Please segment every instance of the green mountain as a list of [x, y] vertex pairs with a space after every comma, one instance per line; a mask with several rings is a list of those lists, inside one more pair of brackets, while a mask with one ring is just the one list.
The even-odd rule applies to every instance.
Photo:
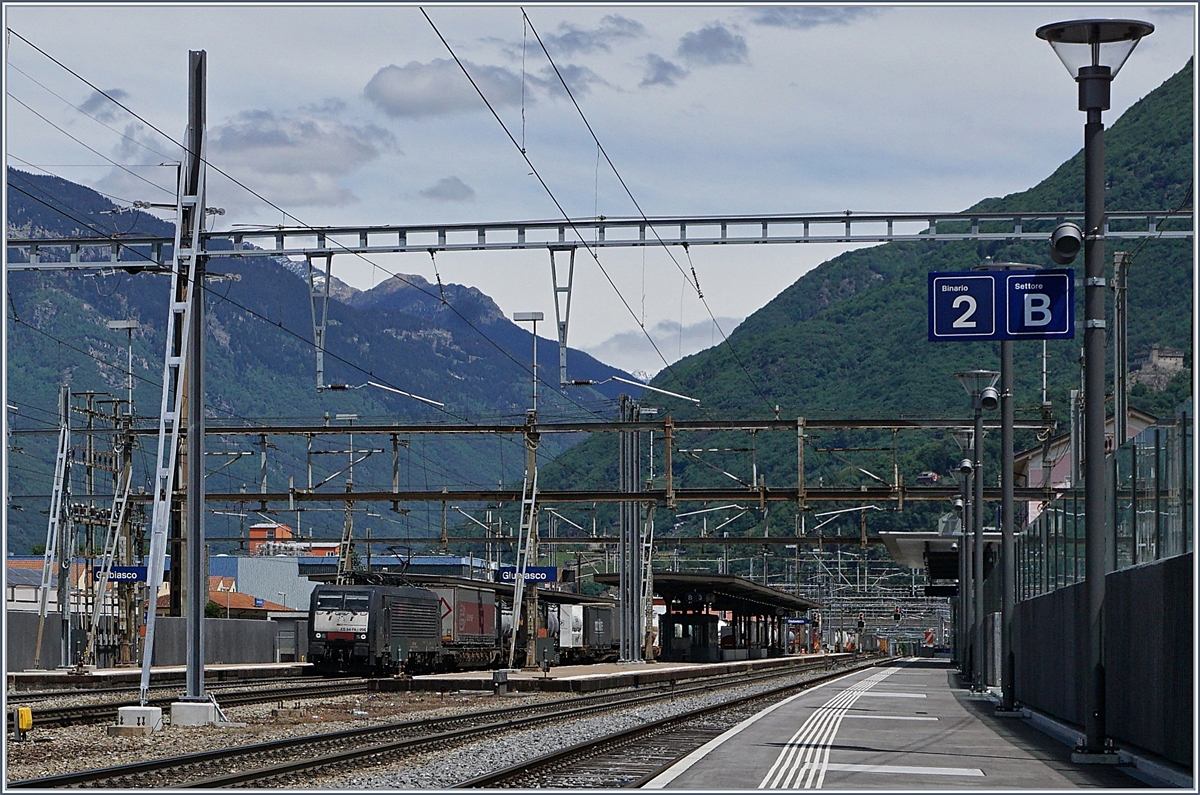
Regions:
[[[653, 404], [667, 409], [676, 419], [771, 417], [777, 408], [780, 418], [830, 418], [970, 415], [969, 400], [953, 376], [956, 371], [999, 368], [999, 343], [928, 343], [926, 297], [928, 272], [968, 270], [986, 258], [1052, 267], [1046, 243], [928, 241], [891, 243], [843, 254], [816, 267], [743, 322], [723, 345], [692, 355], [659, 374], [651, 384], [703, 399], [700, 408], [654, 394]], [[1192, 210], [1193, 141], [1193, 63], [1125, 112], [1106, 135], [1108, 210]], [[1107, 243], [1107, 255], [1122, 249], [1134, 253], [1128, 291], [1130, 356], [1144, 354], [1152, 344], [1186, 350], [1190, 369], [1193, 264], [1191, 240]], [[890, 481], [894, 463], [907, 485], [924, 469], [947, 474], [960, 457], [949, 435], [904, 432], [898, 436], [846, 432], [812, 439], [806, 462], [806, 482], [847, 485], [872, 483], [859, 467]], [[679, 439], [676, 444], [725, 450], [704, 456], [705, 465], [679, 454], [674, 457], [675, 486], [733, 485], [722, 469], [748, 482], [754, 466], [770, 484], [794, 485], [796, 461], [795, 435], [762, 433], [755, 440], [742, 433]], [[1083, 210], [1083, 155], [1082, 150], [1041, 183], [1024, 192], [982, 201], [969, 210], [1047, 212]], [[1079, 358], [1083, 335], [1048, 343], [1048, 392], [1062, 431], [1068, 414], [1068, 392], [1080, 384]], [[1018, 417], [1040, 417], [1042, 346], [1032, 342], [1015, 344], [1015, 395]], [[558, 465], [588, 472], [596, 482], [615, 483], [615, 441], [594, 438], [563, 455]], [[1159, 394], [1140, 386], [1133, 390], [1133, 405], [1167, 417], [1190, 391], [1190, 373], [1184, 373]], [[876, 529], [927, 529], [945, 506], [914, 507], [899, 513], [869, 514]], [[762, 524], [791, 530], [795, 512], [783, 510], [770, 517], [752, 513], [727, 529], [762, 534]], [[990, 472], [995, 473], [999, 439], [987, 438]], [[550, 485], [577, 479], [551, 468], [544, 480]], [[1031, 434], [1018, 435], [1017, 448], [1035, 443]], [[1078, 291], [1078, 317], [1082, 317], [1082, 290]]]
[[[205, 389], [209, 424], [251, 425], [271, 420], [320, 423], [323, 417], [351, 414], [366, 422], [521, 423], [529, 403], [531, 334], [506, 318], [490, 298], [474, 288], [450, 283], [441, 291], [418, 276], [390, 279], [364, 292], [334, 280], [326, 338], [325, 381], [356, 386], [372, 381], [446, 403], [445, 411], [374, 387], [317, 393], [310, 302], [302, 264], [280, 258], [248, 259], [214, 257], [208, 262]], [[139, 271], [136, 259], [120, 268], [87, 272], [9, 272], [6, 298], [8, 395], [14, 448], [9, 469], [8, 551], [20, 554], [44, 540], [52, 479], [59, 385], [121, 397], [126, 395], [128, 335], [106, 328], [106, 321], [132, 319], [142, 324], [131, 340], [138, 425], [157, 429], [167, 316], [169, 277]], [[139, 211], [122, 211], [97, 192], [61, 179], [8, 169], [9, 236], [173, 235], [172, 225]], [[406, 440], [400, 463], [401, 488], [490, 487], [522, 478], [523, 450], [520, 439], [422, 437]], [[251, 436], [210, 439], [210, 473], [210, 491], [258, 491], [260, 474], [257, 454], [235, 460], [234, 453], [258, 451]], [[561, 393], [546, 386], [539, 409], [546, 419], [608, 417], [621, 386], [613, 384]], [[268, 452], [268, 486], [285, 490], [290, 475], [302, 487], [306, 472], [304, 440], [271, 439], [281, 447]], [[425, 536], [440, 533], [440, 510], [415, 507], [411, 514], [376, 519], [374, 534]], [[355, 467], [355, 488], [391, 488], [393, 458], [389, 448]], [[601, 381], [612, 375], [631, 376], [573, 349], [567, 354], [574, 377]], [[341, 533], [341, 507], [298, 518], [304, 528]], [[147, 436], [136, 457], [135, 485], [149, 486], [156, 441]], [[245, 518], [213, 514], [209, 536], [236, 535]], [[340, 470], [346, 457], [316, 455], [314, 481]], [[553, 458], [578, 439], [549, 436], [542, 447], [544, 459]], [[539, 337], [539, 361], [557, 363], [557, 343]], [[82, 446], [84, 415], [72, 415], [76, 446]], [[72, 486], [76, 498], [83, 493], [82, 466], [74, 468]], [[111, 476], [99, 473], [95, 493], [111, 493]], [[325, 490], [343, 490], [343, 480], [336, 477]], [[98, 449], [107, 449], [108, 437], [99, 437]], [[355, 527], [368, 527], [373, 522], [359, 518]], [[9, 261], [22, 259], [14, 249]]]

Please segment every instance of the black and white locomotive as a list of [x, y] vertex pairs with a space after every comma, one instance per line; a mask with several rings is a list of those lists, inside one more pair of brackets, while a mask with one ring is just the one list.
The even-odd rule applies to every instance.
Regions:
[[[512, 624], [511, 608], [497, 595], [500, 589], [488, 583], [441, 582], [420, 586], [405, 584], [319, 584], [310, 598], [308, 659], [319, 673], [385, 676], [465, 669], [497, 668], [506, 663]], [[555, 665], [616, 660], [619, 634], [614, 624], [617, 613], [611, 603], [560, 604], [539, 600], [538, 663], [548, 656]], [[518, 643], [516, 665], [525, 665], [524, 644]]]

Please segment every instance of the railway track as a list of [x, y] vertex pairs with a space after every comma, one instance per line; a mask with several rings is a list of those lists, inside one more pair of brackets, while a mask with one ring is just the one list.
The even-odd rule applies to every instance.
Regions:
[[704, 707], [576, 744], [455, 785], [456, 789], [495, 788], [546, 789], [577, 788], [604, 789], [638, 787], [685, 756], [770, 704], [789, 694], [846, 675], [853, 667], [811, 679], [801, 684], [786, 685], [767, 692], [746, 696], [715, 705]]
[[357, 770], [405, 754], [541, 724], [569, 721], [590, 714], [639, 706], [657, 700], [684, 697], [692, 693], [710, 692], [720, 686], [728, 687], [799, 674], [824, 667], [823, 662], [754, 676], [736, 675], [684, 685], [643, 688], [635, 692], [608, 693], [466, 713], [442, 718], [405, 721], [233, 747], [68, 774], [8, 782], [9, 788], [95, 787], [114, 788], [136, 787], [213, 788], [236, 786], [263, 786], [284, 787], [308, 782], [315, 773], [332, 771], [351, 765]]
[[[368, 680], [355, 679], [319, 680], [305, 683], [224, 689], [205, 689], [218, 697], [219, 704], [223, 707], [288, 700], [318, 698], [364, 692], [368, 689]], [[120, 707], [141, 705], [139, 698], [98, 703], [68, 705], [34, 710], [33, 717], [35, 724], [64, 726], [85, 723], [115, 721]], [[175, 688], [172, 695], [150, 698], [147, 703], [152, 706], [167, 706], [178, 699], [179, 688]]]

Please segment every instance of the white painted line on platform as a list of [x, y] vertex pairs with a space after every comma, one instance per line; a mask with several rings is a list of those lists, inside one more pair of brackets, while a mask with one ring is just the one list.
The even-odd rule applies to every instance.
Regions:
[[872, 715], [874, 714], [856, 714], [848, 713], [843, 717], [848, 718], [870, 719], [893, 720], [926, 721], [935, 721], [940, 720], [936, 717], [912, 716]]
[[984, 772], [979, 769], [886, 765], [869, 765], [838, 763], [828, 763], [825, 768], [829, 771], [893, 774], [936, 775], [953, 776], [984, 777]]
[[923, 699], [927, 698], [926, 694], [902, 693], [868, 691], [864, 691], [861, 695], [871, 697], [898, 698], [916, 698]]
[[662, 789], [724, 743], [775, 710], [826, 686], [840, 682], [847, 677], [861, 672], [853, 670], [842, 677], [811, 687], [772, 705], [738, 724], [689, 754], [680, 761], [642, 786], [643, 789]]

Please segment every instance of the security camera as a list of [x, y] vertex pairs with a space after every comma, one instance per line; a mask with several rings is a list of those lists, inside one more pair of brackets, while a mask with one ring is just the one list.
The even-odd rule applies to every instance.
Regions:
[[999, 404], [999, 394], [994, 386], [988, 386], [983, 389], [980, 396], [981, 406], [984, 410], [991, 411], [996, 409]]
[[969, 458], [965, 458], [961, 460], [959, 465], [959, 469], [961, 473], [968, 474], [973, 471], [973, 463]]
[[1063, 265], [1071, 263], [1075, 258], [1083, 244], [1083, 234], [1079, 226], [1070, 222], [1064, 222], [1056, 227], [1050, 238], [1051, 258], [1056, 264]]

